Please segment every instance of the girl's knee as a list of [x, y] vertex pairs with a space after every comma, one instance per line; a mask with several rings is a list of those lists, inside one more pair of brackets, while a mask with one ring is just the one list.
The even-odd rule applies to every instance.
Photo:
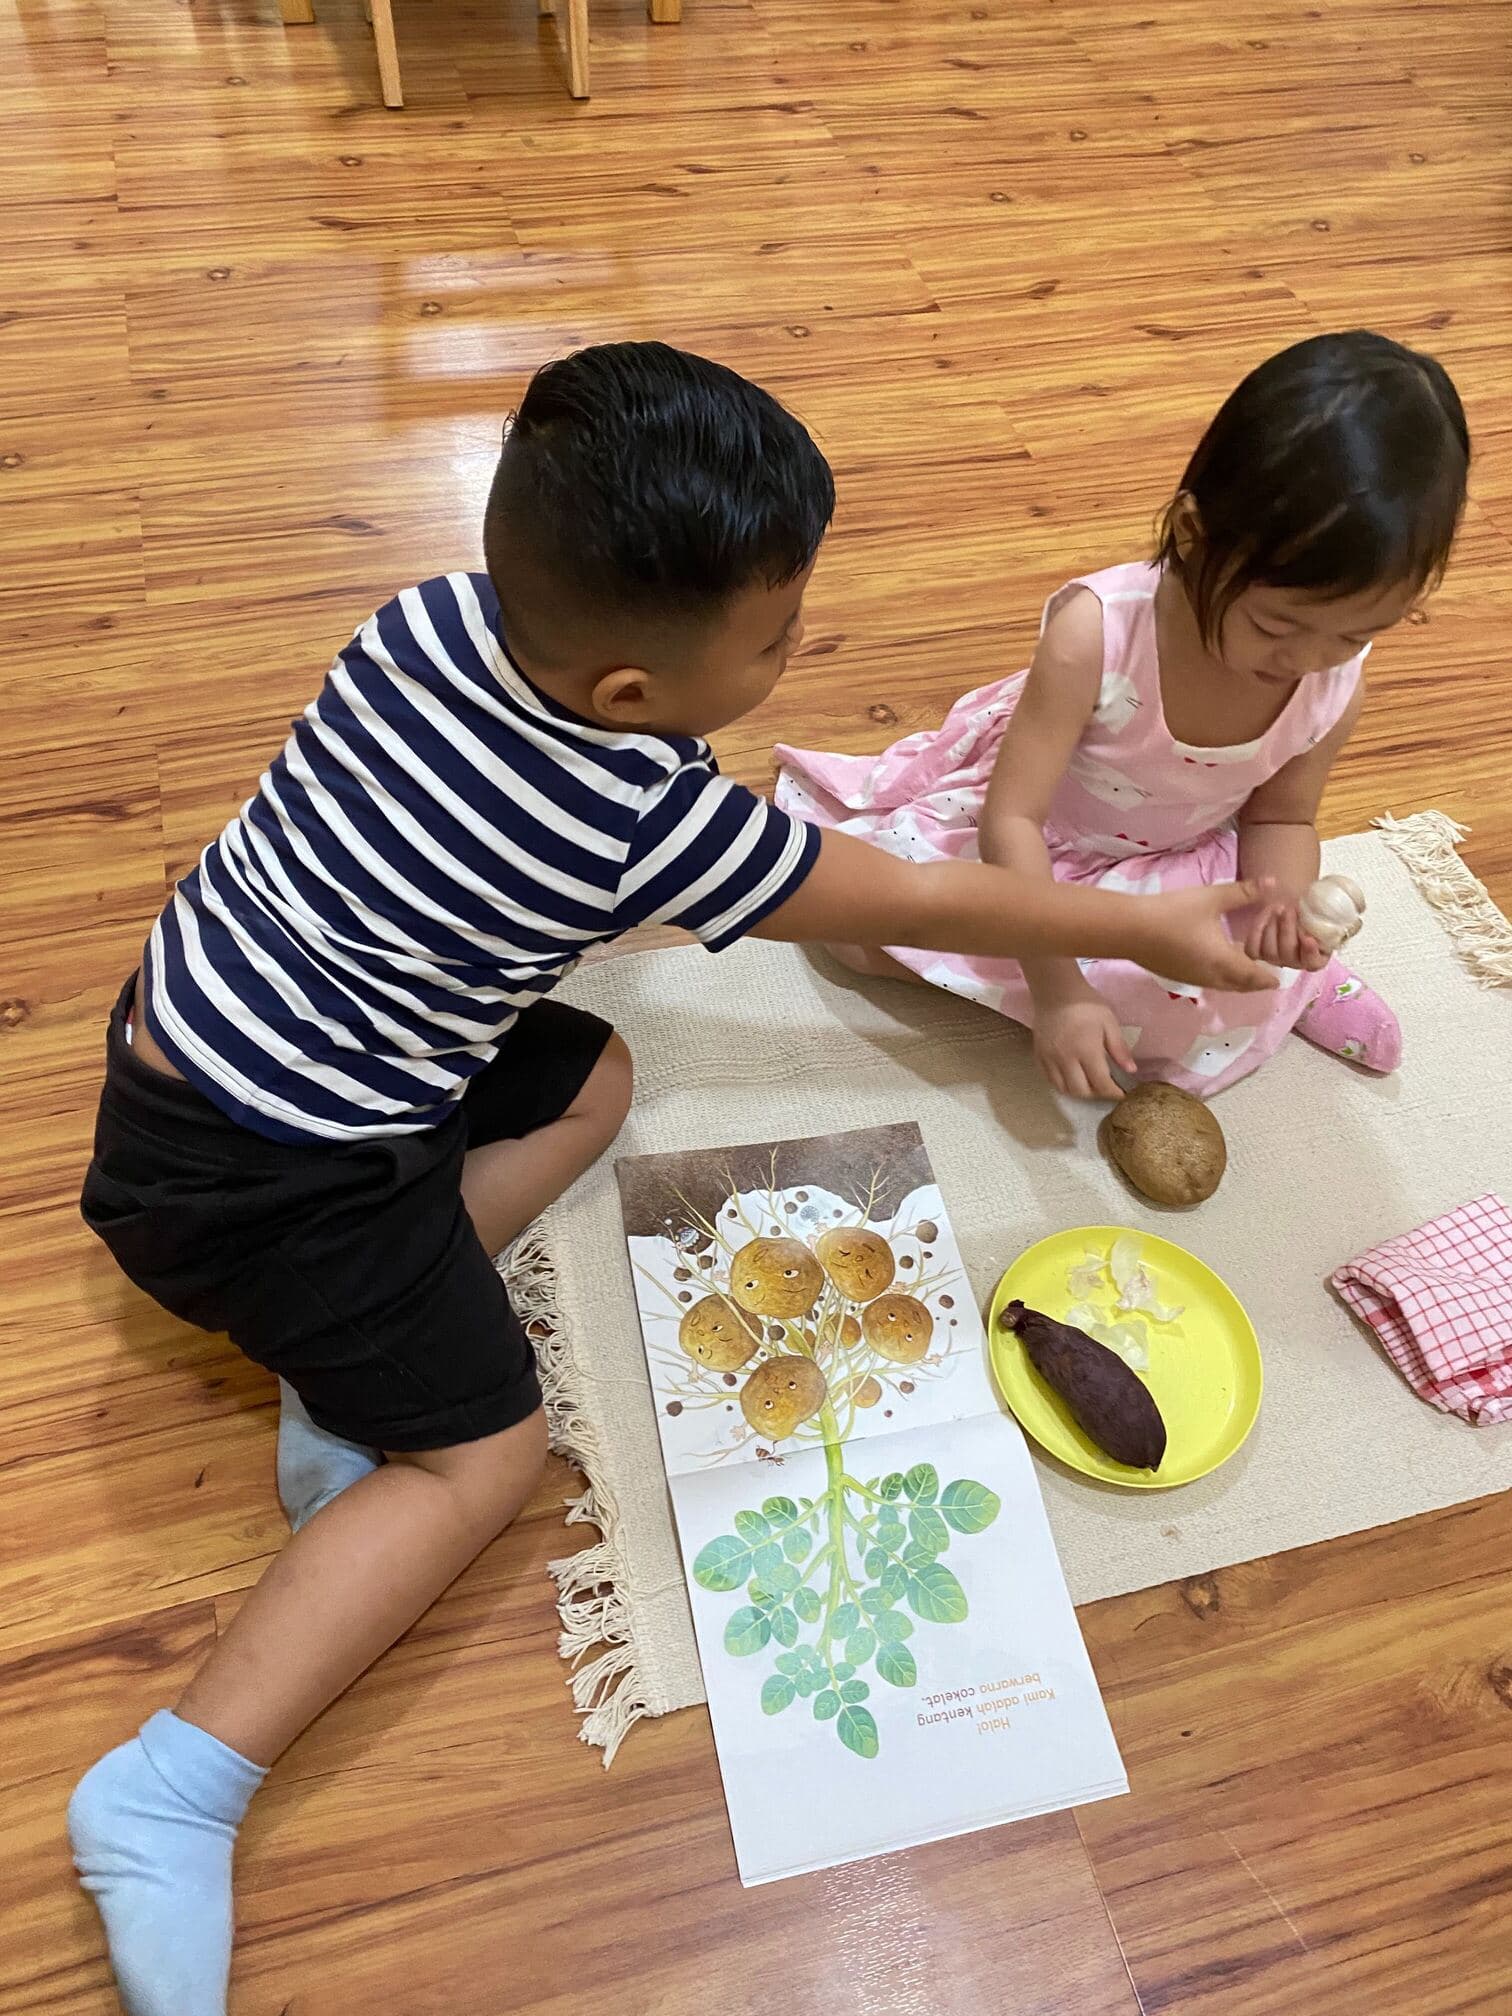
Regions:
[[926, 985], [922, 978], [881, 948], [833, 943], [826, 943], [825, 950], [836, 962], [848, 970], [867, 977], [894, 979], [916, 986]]

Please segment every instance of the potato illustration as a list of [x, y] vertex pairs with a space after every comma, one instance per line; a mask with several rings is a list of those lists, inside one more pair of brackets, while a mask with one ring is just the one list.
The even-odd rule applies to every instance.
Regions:
[[741, 1410], [750, 1426], [772, 1441], [791, 1435], [798, 1426], [819, 1411], [829, 1391], [824, 1375], [811, 1359], [792, 1354], [783, 1354], [755, 1366], [740, 1393]]
[[744, 1365], [763, 1342], [760, 1327], [722, 1295], [708, 1294], [692, 1305], [681, 1318], [678, 1335], [679, 1347], [689, 1358], [702, 1365], [721, 1372], [733, 1371]]
[[814, 1255], [797, 1239], [770, 1236], [749, 1242], [736, 1255], [730, 1270], [731, 1294], [740, 1307], [757, 1315], [789, 1319], [806, 1315], [816, 1304], [824, 1284], [824, 1273]]
[[907, 1364], [918, 1362], [927, 1354], [933, 1331], [933, 1318], [924, 1304], [915, 1297], [895, 1292], [882, 1296], [868, 1305], [863, 1313], [862, 1326], [865, 1340], [878, 1354], [894, 1363]]
[[837, 1343], [842, 1350], [851, 1351], [862, 1341], [862, 1326], [854, 1315], [833, 1312], [824, 1318], [818, 1329], [818, 1343], [821, 1348], [833, 1348]]
[[816, 1242], [815, 1252], [828, 1277], [847, 1299], [859, 1303], [869, 1303], [891, 1286], [895, 1272], [895, 1259], [888, 1241], [875, 1231], [862, 1227], [833, 1229], [823, 1233]]
[[850, 1397], [857, 1408], [866, 1409], [876, 1406], [882, 1398], [883, 1390], [881, 1384], [875, 1376], [869, 1375], [851, 1384]]

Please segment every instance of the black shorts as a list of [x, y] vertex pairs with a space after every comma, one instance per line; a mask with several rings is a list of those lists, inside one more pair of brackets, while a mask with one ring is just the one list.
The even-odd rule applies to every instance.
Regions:
[[532, 1348], [460, 1199], [463, 1156], [470, 1146], [524, 1137], [563, 1114], [581, 1091], [611, 1034], [610, 1024], [564, 1004], [545, 1001], [521, 1014], [492, 1062], [472, 1079], [455, 1115], [427, 1132], [348, 1143], [285, 1144], [234, 1123], [192, 1086], [156, 1071], [135, 1054], [124, 1032], [134, 981], [124, 988], [109, 1022], [106, 1075], [81, 1210], [129, 1278], [175, 1316], [209, 1331], [224, 1331], [249, 1358], [292, 1384], [316, 1425], [348, 1440], [391, 1452], [444, 1448], [502, 1431], [529, 1417], [542, 1403]]

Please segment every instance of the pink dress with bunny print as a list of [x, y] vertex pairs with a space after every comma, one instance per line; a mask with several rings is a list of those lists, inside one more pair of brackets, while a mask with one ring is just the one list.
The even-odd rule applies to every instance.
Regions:
[[[1148, 563], [1133, 563], [1081, 578], [1051, 598], [1046, 617], [1076, 588], [1091, 589], [1103, 607], [1104, 663], [1098, 702], [1050, 806], [1045, 832], [1055, 878], [1132, 892], [1233, 880], [1238, 852], [1234, 817], [1257, 787], [1326, 735], [1343, 713], [1360, 679], [1363, 656], [1300, 683], [1275, 723], [1257, 740], [1226, 748], [1191, 747], [1173, 738], [1163, 715], [1153, 602], [1160, 572]], [[782, 808], [919, 861], [977, 857], [977, 821], [1004, 732], [1028, 675], [1020, 673], [964, 695], [939, 729], [911, 735], [877, 757], [850, 757], [779, 747], [778, 801]], [[1319, 975], [1286, 971], [1272, 994], [1227, 994], [1162, 979], [1125, 960], [1083, 960], [1083, 973], [1114, 1008], [1144, 1078], [1160, 1078], [1206, 1097], [1245, 1076], [1274, 1051], [1320, 994], [1360, 986], [1336, 960]], [[1034, 1004], [1018, 963], [893, 947], [893, 956], [926, 980], [1031, 1025]]]

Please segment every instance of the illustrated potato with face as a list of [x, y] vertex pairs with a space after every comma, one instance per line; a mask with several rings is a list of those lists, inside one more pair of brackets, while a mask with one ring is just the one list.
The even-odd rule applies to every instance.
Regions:
[[744, 1365], [763, 1342], [760, 1326], [722, 1295], [708, 1294], [692, 1305], [682, 1316], [677, 1340], [682, 1351], [698, 1364], [719, 1372], [734, 1371]]
[[895, 1275], [895, 1259], [888, 1241], [880, 1234], [866, 1227], [828, 1229], [816, 1242], [816, 1254], [830, 1280], [849, 1301], [867, 1304], [890, 1287]]
[[756, 1315], [788, 1320], [806, 1315], [816, 1304], [824, 1284], [824, 1273], [814, 1255], [798, 1240], [785, 1237], [762, 1237], [747, 1243], [735, 1256], [730, 1269], [730, 1291], [738, 1306]]
[[782, 1354], [755, 1366], [739, 1395], [742, 1412], [752, 1428], [770, 1440], [782, 1440], [818, 1411], [826, 1399], [828, 1388], [825, 1376], [811, 1359], [793, 1354]]
[[913, 1364], [924, 1358], [929, 1349], [933, 1330], [933, 1319], [927, 1307], [916, 1298], [902, 1293], [888, 1293], [871, 1302], [863, 1312], [862, 1325], [865, 1341], [882, 1357], [897, 1364]]

